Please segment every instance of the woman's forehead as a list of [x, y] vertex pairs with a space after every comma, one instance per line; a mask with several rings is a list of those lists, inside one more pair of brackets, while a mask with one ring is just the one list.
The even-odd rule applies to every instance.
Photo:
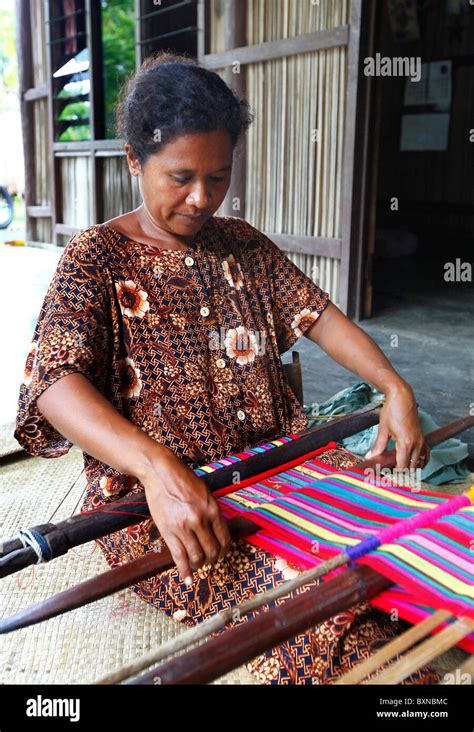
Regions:
[[186, 172], [191, 170], [198, 162], [201, 166], [204, 162], [207, 167], [224, 172], [231, 168], [233, 148], [230, 136], [226, 130], [217, 130], [210, 132], [202, 132], [187, 134], [176, 138], [165, 145], [157, 152], [152, 154], [149, 159], [159, 166], [173, 167], [176, 172]]

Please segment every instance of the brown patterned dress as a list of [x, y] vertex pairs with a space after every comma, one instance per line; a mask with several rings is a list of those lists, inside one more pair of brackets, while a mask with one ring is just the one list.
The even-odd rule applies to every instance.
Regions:
[[[318, 318], [329, 302], [328, 295], [302, 273], [269, 239], [242, 219], [215, 216], [207, 221], [188, 250], [160, 250], [132, 240], [105, 225], [93, 226], [78, 233], [66, 247], [49, 288], [38, 319], [20, 391], [15, 437], [30, 454], [50, 458], [65, 454], [72, 445], [47, 422], [37, 408], [37, 397], [59, 378], [76, 371], [84, 374], [121, 414], [195, 467], [285, 434], [303, 430], [307, 419], [289, 386], [280, 358]], [[255, 660], [249, 668], [264, 683], [329, 683], [401, 629], [365, 604], [342, 614]], [[272, 586], [292, 571], [283, 561], [240, 541], [228, 557], [214, 566], [196, 571], [194, 586], [187, 589], [173, 569], [132, 588], [145, 600], [190, 625], [223, 607]], [[84, 463], [88, 486], [83, 507], [84, 512], [144, 488], [133, 476], [124, 475], [84, 453]], [[151, 520], [107, 536], [98, 543], [111, 567], [145, 554], [160, 540]], [[336, 451], [326, 457], [333, 464], [354, 459], [346, 451]]]

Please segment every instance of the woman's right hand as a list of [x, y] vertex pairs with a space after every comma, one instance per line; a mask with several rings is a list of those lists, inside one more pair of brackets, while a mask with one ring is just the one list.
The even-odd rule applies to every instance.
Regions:
[[143, 485], [151, 515], [175, 562], [181, 577], [189, 586], [192, 582], [192, 569], [196, 569], [206, 563], [214, 563], [226, 554], [230, 545], [230, 536], [226, 522], [215, 499], [202, 479], [198, 478], [194, 473], [180, 458], [170, 451], [165, 459], [161, 453], [160, 459], [151, 465], [142, 476], [138, 476]]

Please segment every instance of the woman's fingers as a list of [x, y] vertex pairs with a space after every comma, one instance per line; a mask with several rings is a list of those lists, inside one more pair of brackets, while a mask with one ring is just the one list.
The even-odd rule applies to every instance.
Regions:
[[163, 535], [164, 538], [173, 558], [181, 578], [188, 586], [192, 583], [192, 571], [187, 552], [181, 540], [177, 536], [173, 535], [167, 537]]
[[381, 454], [385, 451], [387, 444], [390, 438], [390, 434], [388, 429], [382, 421], [379, 426], [378, 434], [374, 445], [367, 455], [367, 457], [373, 457], [377, 456]]
[[228, 552], [231, 542], [231, 538], [227, 523], [219, 508], [217, 515], [212, 523], [212, 528], [215, 536], [220, 546], [220, 551], [219, 556], [222, 557]]
[[219, 556], [221, 549], [220, 544], [214, 534], [212, 527], [206, 522], [192, 528], [203, 551], [205, 559], [202, 563], [208, 563], [212, 564], [216, 562]]
[[403, 469], [412, 467], [413, 463], [410, 463], [412, 452], [412, 446], [410, 442], [400, 440], [396, 440], [396, 469], [400, 470]]
[[424, 468], [427, 463], [428, 463], [430, 455], [430, 450], [427, 444], [423, 441], [417, 445], [412, 449], [409, 461], [409, 468], [411, 469]]

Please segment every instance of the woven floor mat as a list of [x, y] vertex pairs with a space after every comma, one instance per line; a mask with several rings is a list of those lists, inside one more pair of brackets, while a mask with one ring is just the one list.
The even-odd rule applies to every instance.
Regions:
[[[114, 595], [40, 624], [0, 637], [0, 684], [56, 684], [91, 683], [136, 657], [185, 631], [185, 627], [144, 602], [128, 589]], [[55, 459], [32, 458], [3, 466], [0, 470], [0, 539], [11, 536], [19, 529], [50, 521], [59, 521], [78, 511], [85, 485], [81, 452], [74, 447], [66, 456]], [[7, 617], [58, 592], [107, 570], [107, 565], [95, 542], [90, 542], [47, 564], [27, 568], [19, 573], [1, 580], [1, 599], [2, 617]], [[214, 683], [225, 684], [257, 684], [256, 680], [242, 667], [226, 675]]]
[[23, 448], [19, 444], [13, 436], [15, 425], [14, 421], [0, 426], [0, 458], [9, 455], [19, 452], [23, 452]]

